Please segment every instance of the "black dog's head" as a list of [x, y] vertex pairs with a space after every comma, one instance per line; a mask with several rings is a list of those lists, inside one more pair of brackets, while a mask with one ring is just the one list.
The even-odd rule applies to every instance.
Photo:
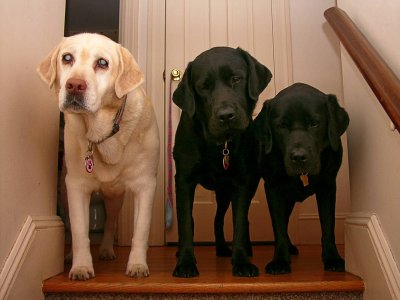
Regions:
[[283, 90], [273, 99], [265, 102], [262, 110], [255, 120], [256, 133], [263, 146], [266, 155], [271, 151], [273, 146], [276, 146], [282, 154], [287, 174], [291, 176], [303, 174], [308, 174], [315, 175], [319, 173], [321, 165], [320, 159], [321, 153], [326, 147], [330, 147], [336, 152], [341, 144], [340, 137], [345, 131], [349, 123], [349, 118], [344, 109], [339, 106], [335, 95], [327, 95], [316, 89], [306, 84], [297, 83]]
[[216, 47], [202, 53], [193, 61], [188, 64], [183, 77], [173, 95], [173, 102], [192, 118], [200, 121], [207, 135], [211, 135], [216, 140], [222, 142], [245, 130], [251, 121], [253, 111], [259, 95], [266, 87], [272, 77], [271, 72], [247, 52], [239, 48], [235, 49], [227, 47]]

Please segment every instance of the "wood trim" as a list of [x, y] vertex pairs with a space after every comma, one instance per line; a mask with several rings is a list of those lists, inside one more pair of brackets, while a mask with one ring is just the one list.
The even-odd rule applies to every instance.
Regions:
[[[138, 49], [135, 45], [138, 39], [137, 34], [138, 30], [139, 0], [120, 0], [120, 9], [119, 32], [119, 43], [129, 50], [134, 56], [136, 58], [138, 53]], [[117, 244], [121, 246], [130, 246], [131, 244], [133, 233], [134, 207], [133, 198], [131, 193], [126, 193], [118, 221], [117, 240]]]
[[292, 55], [291, 32], [290, 17], [289, 0], [272, 0], [272, 18], [273, 22], [274, 50], [274, 62], [275, 66], [273, 79], [275, 82], [275, 94], [293, 83], [293, 66]]
[[374, 48], [344, 11], [336, 7], [332, 7], [325, 11], [324, 15], [328, 22], [336, 33], [344, 47], [352, 58], [363, 76], [392, 121], [396, 129], [400, 130], [400, 81]]
[[154, 201], [152, 223], [149, 240], [149, 244], [155, 246], [165, 245], [165, 224], [164, 220], [165, 190], [165, 150], [166, 144], [165, 139], [164, 128], [166, 104], [164, 90], [165, 83], [163, 78], [163, 74], [165, 69], [165, 0], [142, 0], [146, 5], [148, 11], [147, 13], [146, 34], [142, 34], [146, 37], [146, 43], [141, 48], [140, 53], [146, 54], [146, 88], [148, 95], [151, 99], [158, 124], [160, 141], [160, 156], [157, 177], [157, 187]]
[[[299, 213], [298, 218], [300, 220], [319, 220], [319, 214], [317, 213]], [[345, 220], [347, 215], [343, 213], [337, 213], [335, 216], [335, 220]]]
[[[53, 257], [55, 256], [49, 253], [53, 251], [63, 250], [55, 255], [59, 260], [56, 262], [52, 261], [47, 264], [42, 266], [42, 269], [35, 270], [31, 270], [31, 272], [34, 276], [43, 280], [55, 275], [63, 271], [63, 264], [64, 260], [63, 256], [64, 240], [64, 225], [61, 219], [57, 216], [37, 217], [28, 216], [14, 245], [8, 257], [0, 274], [0, 299], [6, 299], [12, 289], [14, 284], [18, 277], [24, 262], [28, 259], [32, 260], [39, 259], [33, 255], [27, 255], [32, 252], [32, 246], [39, 233], [38, 232], [42, 233], [48, 230], [58, 230], [62, 236], [57, 240], [60, 242], [58, 245], [54, 244], [56, 241], [47, 241], [53, 243], [50, 250], [48, 246], [48, 243], [39, 245], [45, 251], [42, 253], [47, 253], [46, 258]], [[33, 289], [38, 288], [37, 286], [33, 287], [31, 286], [35, 283], [30, 281], [25, 283]], [[53, 266], [49, 269], [56, 269], [52, 270], [45, 269], [49, 264]]]
[[[400, 299], [400, 272], [393, 255], [388, 242], [385, 236], [376, 214], [362, 213], [353, 213], [347, 217], [346, 222], [346, 268], [350, 271], [362, 277], [366, 282], [366, 297], [369, 293], [379, 295], [383, 294], [383, 290], [368, 291], [369, 286], [372, 290], [376, 286], [377, 282], [376, 277], [380, 280], [384, 280], [386, 284], [392, 299]], [[366, 231], [370, 241], [370, 247], [362, 238], [362, 234], [356, 229]], [[380, 270], [374, 269], [372, 261], [377, 259]], [[371, 252], [375, 252], [375, 258], [367, 254]], [[362, 251], [357, 251], [357, 247], [364, 250]], [[368, 263], [362, 264], [356, 262], [356, 261]], [[367, 251], [366, 247], [373, 248]], [[353, 257], [353, 252], [358, 257]]]
[[139, 0], [120, 0], [120, 5], [119, 28], [119, 43], [131, 51], [135, 58], [138, 52], [137, 47], [135, 49], [135, 41], [137, 41], [138, 21], [138, 14]]
[[[119, 42], [133, 54], [146, 78], [144, 85], [147, 94], [152, 101], [158, 123], [160, 136], [160, 158], [157, 181], [157, 188], [153, 208], [153, 214], [152, 223], [149, 240], [149, 245], [165, 245], [164, 226], [164, 209], [164, 153], [163, 149], [164, 145], [164, 108], [165, 104], [164, 95], [164, 84], [162, 80], [162, 76], [164, 69], [164, 65], [159, 62], [164, 61], [165, 17], [165, 0], [121, 0], [120, 5], [120, 29]], [[134, 200], [131, 193], [127, 193], [121, 211], [118, 223], [117, 241], [119, 246], [130, 246], [134, 230], [133, 226], [134, 214]]]
[[[275, 90], [275, 95], [285, 88], [293, 84], [293, 67], [291, 34], [290, 11], [290, 5], [289, 0], [271, 0], [271, 9], [273, 28], [273, 47], [274, 63], [273, 78]], [[299, 234], [299, 221], [298, 217], [299, 213], [299, 206], [296, 205], [292, 213], [289, 228], [289, 233], [294, 243], [300, 243]]]

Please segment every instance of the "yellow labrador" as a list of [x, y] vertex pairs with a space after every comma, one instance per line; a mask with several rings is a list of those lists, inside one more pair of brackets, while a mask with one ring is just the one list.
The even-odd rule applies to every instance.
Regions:
[[114, 259], [113, 242], [118, 214], [121, 207], [124, 193], [129, 189], [135, 197], [134, 232], [126, 274], [132, 277], [141, 277], [148, 276], [149, 272], [146, 260], [153, 199], [156, 187], [156, 175], [159, 157], [159, 142], [158, 129], [153, 108], [141, 85], [144, 78], [135, 60], [128, 50], [103, 35], [85, 33], [62, 39], [60, 43], [39, 65], [37, 71], [50, 88], [54, 87], [59, 100], [59, 107], [65, 116], [65, 158], [67, 170], [66, 181], [72, 236], [73, 262], [69, 275], [73, 280], [86, 280], [95, 276], [93, 267], [88, 235], [90, 195], [94, 191], [101, 191], [104, 196], [107, 214], [104, 235], [100, 248], [100, 259]]

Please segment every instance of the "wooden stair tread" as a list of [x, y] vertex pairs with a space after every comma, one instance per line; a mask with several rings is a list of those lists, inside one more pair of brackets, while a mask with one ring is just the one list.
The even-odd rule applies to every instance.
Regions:
[[130, 278], [125, 275], [125, 269], [131, 247], [114, 247], [117, 257], [116, 261], [100, 261], [96, 258], [97, 246], [92, 249], [96, 277], [87, 281], [72, 281], [68, 279], [69, 265], [65, 267], [65, 272], [45, 281], [43, 285], [43, 293], [142, 293], [189, 294], [204, 293], [212, 294], [219, 293], [279, 293], [310, 292], [362, 292], [364, 288], [363, 281], [358, 277], [349, 273], [325, 272], [320, 258], [321, 246], [299, 246], [300, 255], [292, 257], [292, 273], [283, 275], [269, 275], [264, 273], [264, 265], [273, 257], [273, 246], [253, 246], [254, 255], [251, 261], [260, 268], [260, 276], [253, 278], [234, 277], [231, 273], [230, 258], [222, 258], [216, 257], [214, 247], [206, 246], [196, 246], [195, 250], [200, 276], [193, 278], [176, 278], [171, 275], [176, 262], [175, 253], [177, 247], [150, 247], [148, 254], [148, 263], [151, 275], [147, 278]]

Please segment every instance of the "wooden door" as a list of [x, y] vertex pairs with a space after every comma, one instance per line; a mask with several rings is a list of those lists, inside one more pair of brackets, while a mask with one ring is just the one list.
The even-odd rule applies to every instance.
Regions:
[[[249, 52], [274, 73], [274, 48], [272, 18], [272, 0], [184, 0], [166, 0], [166, 88], [167, 102], [170, 95], [170, 74], [172, 69], [178, 69], [183, 72], [187, 64], [203, 51], [215, 46], [241, 47]], [[199, 185], [196, 190], [193, 214], [195, 225], [194, 239], [198, 242], [214, 242], [213, 223], [216, 210], [215, 192], [206, 190]], [[251, 241], [273, 241], [272, 228], [264, 194], [262, 181], [252, 202], [249, 216]], [[176, 215], [175, 217], [175, 206], [172, 210], [174, 216], [172, 225], [166, 232], [166, 242], [178, 242]], [[258, 111], [264, 100], [275, 95], [275, 83], [273, 79], [261, 96], [256, 111]], [[173, 139], [180, 115], [180, 109], [172, 103], [172, 139]], [[231, 208], [225, 218], [225, 232], [227, 240], [232, 240], [232, 223]], [[177, 83], [172, 81], [171, 92], [176, 88]], [[174, 178], [169, 178], [171, 182]]]
[[[217, 45], [241, 46], [270, 68], [273, 74], [273, 80], [260, 98], [257, 113], [263, 101], [293, 83], [293, 72], [299, 73], [298, 60], [302, 62], [301, 67], [310, 60], [310, 54], [305, 55], [311, 46], [304, 48], [304, 34], [312, 35], [312, 46], [318, 41], [321, 48], [317, 51], [328, 52], [332, 45], [326, 41], [326, 31], [320, 17], [327, 3], [316, 6], [304, 7], [300, 5], [292, 5], [297, 1], [283, 0], [121, 0], [121, 42], [131, 50], [146, 75], [145, 87], [154, 105], [160, 130], [161, 145], [166, 149], [167, 140], [168, 108], [171, 69], [177, 68], [183, 71], [188, 62], [194, 59], [200, 52]], [[157, 194], [154, 204], [150, 241], [150, 245], [162, 245], [166, 242], [177, 242], [177, 232], [175, 216], [173, 225], [164, 232], [164, 201], [166, 201], [166, 186], [169, 180], [166, 172], [168, 163], [164, 152], [160, 156], [160, 163]], [[320, 227], [315, 201], [308, 201], [296, 206], [290, 221], [289, 230], [292, 241], [296, 243], [320, 243]], [[199, 187], [196, 196], [195, 219], [196, 241], [213, 241], [212, 230], [212, 222], [215, 211], [214, 194]], [[272, 231], [263, 191], [259, 189], [251, 207], [250, 215], [252, 239], [256, 241], [272, 240]], [[349, 203], [349, 188], [347, 159], [345, 155], [343, 165], [338, 177], [337, 215], [337, 242], [343, 242], [344, 238], [343, 226]], [[130, 244], [132, 233], [133, 214], [131, 209], [123, 209], [117, 241], [125, 246]], [[316, 68], [307, 68], [308, 72], [318, 73], [336, 63], [338, 58], [333, 55], [324, 56], [325, 60]], [[173, 137], [179, 117], [180, 111], [173, 105]], [[317, 85], [330, 86], [331, 80], [323, 76]], [[227, 231], [231, 236], [231, 215], [226, 217]], [[308, 76], [295, 76], [298, 81], [308, 82]], [[308, 11], [306, 23], [299, 15], [304, 16], [304, 11]], [[173, 81], [172, 90], [176, 88], [177, 83]], [[174, 206], [171, 213], [175, 213]], [[166, 78], [164, 83], [163, 72]]]

